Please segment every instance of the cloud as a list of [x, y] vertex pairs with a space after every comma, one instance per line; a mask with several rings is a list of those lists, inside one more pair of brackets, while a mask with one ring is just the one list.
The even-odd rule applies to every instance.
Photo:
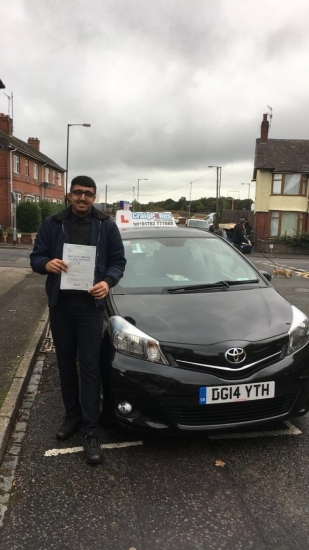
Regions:
[[[185, 0], [91, 0], [44, 0], [17, 0], [7, 5], [2, 15], [2, 40], [7, 55], [3, 56], [0, 78], [14, 94], [14, 134], [23, 140], [36, 135], [41, 141], [41, 150], [64, 167], [66, 156], [67, 124], [91, 123], [91, 128], [70, 127], [69, 176], [87, 172], [97, 180], [102, 194], [107, 187], [111, 196], [128, 193], [131, 197], [138, 178], [149, 178], [142, 190], [149, 199], [177, 198], [185, 192], [189, 195], [190, 181], [199, 180], [193, 187], [194, 194], [213, 194], [215, 176], [210, 176], [209, 164], [222, 166], [222, 190], [236, 189], [243, 197], [247, 196], [246, 186], [241, 186], [243, 177], [252, 179], [255, 139], [259, 136], [262, 117], [270, 105], [273, 109], [271, 137], [305, 139], [308, 134], [305, 114], [308, 110], [308, 75], [307, 68], [308, 34], [306, 28], [309, 8], [306, 0], [285, 4], [278, 0], [262, 0], [258, 3], [252, 0], [196, 0], [192, 3]], [[7, 112], [8, 99], [0, 93], [0, 111]]]

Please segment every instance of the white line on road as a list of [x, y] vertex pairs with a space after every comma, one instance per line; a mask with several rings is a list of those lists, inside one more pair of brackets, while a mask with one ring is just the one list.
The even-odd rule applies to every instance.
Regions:
[[[287, 428], [276, 430], [267, 430], [256, 432], [231, 433], [229, 434], [221, 434], [209, 436], [209, 439], [234, 439], [249, 438], [266, 437], [288, 435], [300, 435], [302, 432], [295, 426], [289, 421], [284, 422]], [[75, 453], [84, 451], [82, 446], [76, 447], [60, 449], [52, 449], [45, 452], [44, 456], [48, 457]], [[113, 443], [100, 445], [102, 449], [117, 449], [136, 446], [143, 445], [143, 441], [132, 441], [134, 442]]]
[[210, 436], [210, 439], [236, 439], [247, 438], [266, 437], [271, 436], [294, 435], [298, 435], [302, 433], [298, 428], [288, 421], [284, 422], [288, 429], [274, 430], [255, 432], [232, 433], [230, 434], [221, 434]]
[[[44, 456], [54, 456], [73, 453], [80, 452], [84, 450], [83, 447], [75, 447], [71, 448], [57, 449], [52, 449], [45, 452]], [[143, 445], [143, 441], [132, 441], [134, 442], [113, 443], [100, 445], [102, 449], [116, 449], [130, 447], [134, 446]]]

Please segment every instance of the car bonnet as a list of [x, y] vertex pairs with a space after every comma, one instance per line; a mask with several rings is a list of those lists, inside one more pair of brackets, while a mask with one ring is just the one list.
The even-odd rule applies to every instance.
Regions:
[[291, 305], [271, 287], [245, 289], [232, 289], [209, 292], [166, 295], [150, 294], [120, 295], [114, 294], [115, 314], [130, 318], [139, 329], [162, 342], [200, 345], [206, 345], [229, 340], [245, 340], [254, 342], [285, 334], [289, 329], [292, 319], [292, 312]]

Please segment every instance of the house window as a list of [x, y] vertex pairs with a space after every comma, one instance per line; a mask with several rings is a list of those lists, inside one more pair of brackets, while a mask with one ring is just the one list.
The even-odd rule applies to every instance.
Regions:
[[40, 202], [40, 197], [36, 195], [35, 196], [35, 201], [36, 203]]
[[25, 172], [27, 177], [29, 177], [29, 162], [26, 158], [25, 163]]
[[25, 195], [24, 199], [26, 203], [27, 202], [32, 202], [34, 201], [34, 197], [31, 195]]
[[60, 204], [64, 203], [63, 202], [62, 199], [57, 199], [57, 203]]
[[61, 187], [61, 173], [58, 173], [58, 186]]
[[271, 211], [270, 234], [271, 237], [282, 235], [294, 235], [299, 232], [304, 230], [305, 222], [305, 214], [297, 212], [287, 212]]
[[299, 174], [285, 174], [284, 181], [284, 185], [283, 194], [288, 195], [296, 195], [300, 194], [300, 183], [301, 175]]
[[20, 157], [18, 155], [14, 155], [14, 173], [19, 174], [20, 172]]
[[39, 175], [38, 177], [38, 165], [36, 164], [34, 164], [34, 179], [38, 179]]
[[271, 215], [270, 235], [271, 236], [277, 236], [279, 233], [279, 212], [275, 211], [273, 211], [272, 210]]
[[280, 234], [283, 235], [292, 235], [297, 233], [298, 217], [298, 213], [294, 212], [282, 212], [281, 219], [281, 229]]
[[51, 181], [49, 180], [50, 174], [50, 170], [47, 166], [45, 169], [45, 181], [47, 182]]
[[278, 173], [273, 173], [272, 192], [273, 195], [297, 195], [306, 196], [307, 192], [307, 174], [291, 173], [282, 174]]
[[282, 182], [282, 174], [273, 174], [273, 183], [272, 194], [281, 194]]
[[299, 216], [299, 232], [305, 231], [305, 215], [302, 213], [300, 213]]
[[56, 173], [57, 172], [53, 171], [53, 177], [52, 182], [54, 186], [56, 182]]
[[19, 204], [21, 202], [22, 198], [22, 197], [21, 193], [17, 193], [15, 192], [16, 205], [17, 204]]

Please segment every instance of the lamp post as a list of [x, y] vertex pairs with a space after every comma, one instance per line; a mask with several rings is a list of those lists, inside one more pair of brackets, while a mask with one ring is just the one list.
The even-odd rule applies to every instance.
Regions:
[[139, 181], [148, 181], [148, 179], [146, 178], [142, 178], [144, 179], [138, 179], [137, 194], [137, 201], [139, 204]]
[[241, 183], [241, 185], [248, 185], [248, 199], [250, 199], [250, 185], [252, 184], [248, 183]]
[[80, 124], [68, 124], [67, 127], [67, 142], [66, 161], [66, 173], [65, 192], [65, 203], [66, 207], [68, 204], [68, 196], [67, 198], [68, 192], [68, 170], [69, 150], [69, 131], [71, 126], [78, 126], [91, 127], [91, 124], [87, 123], [82, 123]]
[[208, 168], [216, 168], [216, 214], [218, 214], [218, 207], [219, 195], [221, 187], [221, 172], [222, 168], [223, 167], [210, 165]]
[[189, 220], [191, 217], [191, 203], [192, 187], [192, 183], [194, 182], [190, 182], [190, 193], [189, 208]]

